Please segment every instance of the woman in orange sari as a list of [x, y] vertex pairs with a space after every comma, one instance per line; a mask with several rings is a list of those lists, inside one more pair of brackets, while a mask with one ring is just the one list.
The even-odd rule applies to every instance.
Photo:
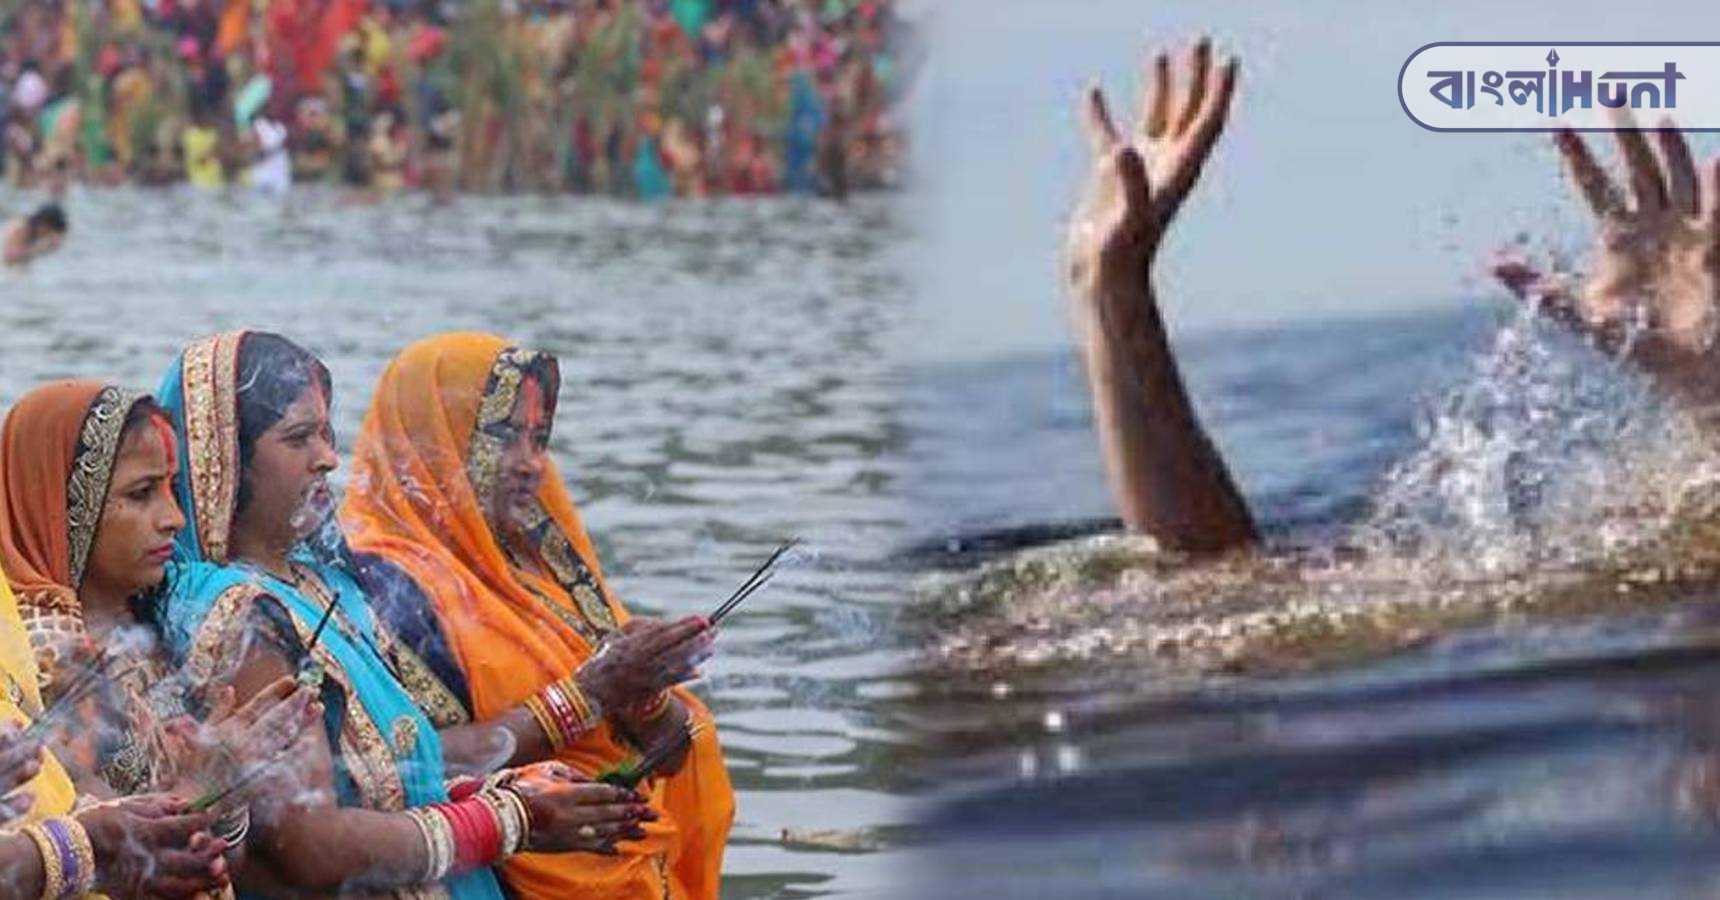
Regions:
[[671, 686], [691, 677], [697, 656], [676, 671], [627, 674], [633, 662], [685, 658], [648, 652], [653, 635], [694, 634], [693, 641], [709, 640], [702, 622], [670, 624], [631, 618], [604, 583], [593, 546], [557, 469], [545, 453], [560, 379], [554, 358], [488, 335], [448, 334], [421, 341], [402, 352], [383, 374], [357, 440], [342, 524], [379, 610], [439, 677], [438, 694], [460, 697], [459, 714], [483, 722], [532, 704], [547, 689], [574, 681], [605, 712], [601, 726], [553, 743], [554, 756], [593, 776], [692, 730], [694, 739], [659, 775], [641, 786], [661, 818], [644, 826], [649, 837], [622, 845], [608, 858], [517, 857], [503, 866], [504, 879], [519, 897], [715, 899], [734, 798], [709, 711], [689, 691]]

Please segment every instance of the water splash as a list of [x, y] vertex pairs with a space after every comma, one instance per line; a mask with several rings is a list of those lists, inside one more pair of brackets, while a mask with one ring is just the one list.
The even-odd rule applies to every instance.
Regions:
[[1720, 521], [1720, 469], [1695, 422], [1658, 398], [1640, 375], [1525, 314], [1505, 323], [1459, 385], [1427, 403], [1417, 429], [1421, 446], [1391, 470], [1374, 493], [1370, 511], [1336, 547], [1287, 548], [1200, 562], [1162, 551], [1150, 539], [1102, 535], [1028, 551], [959, 575], [929, 579], [924, 610], [935, 668], [980, 669], [1131, 657], [1187, 673], [1297, 669], [1414, 646], [1453, 630], [1529, 614], [1554, 616], [1613, 609], [1643, 597], [1645, 584], [1662, 594], [1720, 573], [1720, 528], [1703, 524]]
[[1539, 567], [1573, 567], [1613, 559], [1668, 527], [1667, 515], [1693, 475], [1711, 468], [1711, 454], [1689, 417], [1661, 401], [1645, 378], [1627, 367], [1604, 359], [1526, 311], [1503, 326], [1464, 383], [1428, 404], [1418, 425], [1421, 448], [1392, 469], [1377, 492], [1372, 516], [1356, 529], [1353, 542], [1373, 555], [1413, 560], [1430, 573], [1460, 578], [1496, 577]]

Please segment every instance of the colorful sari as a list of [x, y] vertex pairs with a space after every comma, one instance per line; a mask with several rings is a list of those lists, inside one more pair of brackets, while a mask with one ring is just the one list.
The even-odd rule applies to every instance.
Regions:
[[[384, 372], [355, 446], [354, 472], [341, 516], [353, 549], [401, 569], [432, 602], [440, 633], [463, 674], [470, 715], [481, 721], [497, 717], [580, 666], [604, 637], [615, 632], [629, 616], [605, 586], [592, 544], [555, 466], [548, 466], [530, 527], [540, 560], [556, 577], [543, 578], [515, 565], [489, 528], [480, 498], [494, 485], [503, 444], [496, 431], [509, 420], [524, 374], [545, 358], [488, 335], [452, 334], [421, 341], [402, 352]], [[511, 891], [523, 897], [636, 898], [716, 898], [722, 858], [734, 811], [733, 793], [713, 726], [705, 728], [678, 774], [644, 784], [662, 819], [646, 825], [647, 839], [620, 842], [618, 857], [524, 855], [509, 861], [501, 869]], [[592, 775], [637, 755], [607, 724], [565, 750], [559, 758]], [[710, 726], [710, 713], [690, 692], [676, 690], [694, 717]], [[545, 384], [544, 395], [554, 398], [556, 385]]]
[[[157, 398], [171, 418], [180, 444], [179, 498], [188, 523], [178, 536], [168, 596], [158, 612], [167, 641], [195, 684], [221, 684], [242, 659], [247, 639], [261, 624], [296, 662], [302, 660], [311, 635], [331, 601], [338, 611], [310, 654], [326, 673], [323, 696], [329, 741], [337, 756], [337, 790], [342, 804], [389, 812], [448, 800], [440, 737], [392, 672], [380, 649], [384, 640], [360, 588], [344, 570], [299, 553], [293, 561], [315, 572], [333, 596], [317, 596], [229, 558], [230, 538], [240, 475], [236, 379], [242, 332], [206, 339], [189, 347], [165, 379]], [[452, 896], [458, 898], [500, 898], [493, 873], [484, 868], [425, 889], [396, 891], [397, 896]]]
[[[64, 686], [59, 657], [66, 647], [87, 640], [78, 592], [95, 539], [128, 415], [145, 394], [93, 381], [64, 381], [34, 389], [9, 411], [0, 438], [0, 500], [5, 506], [0, 528], [0, 555], [33, 655], [37, 682], [30, 684], [29, 703], [39, 710], [43, 694], [52, 701]], [[67, 764], [99, 776], [117, 796], [163, 790], [176, 778], [161, 723], [185, 713], [183, 685], [172, 677], [167, 654], [130, 639], [105, 648], [113, 657], [105, 714], [113, 716], [117, 727], [83, 732], [91, 740], [62, 748]]]

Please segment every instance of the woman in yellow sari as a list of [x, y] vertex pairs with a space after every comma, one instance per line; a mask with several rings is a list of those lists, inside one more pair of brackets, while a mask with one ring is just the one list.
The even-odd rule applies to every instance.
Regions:
[[[15, 597], [5, 579], [0, 578], [0, 689], [0, 721], [10, 726], [20, 726], [40, 715], [43, 709], [39, 689], [36, 662], [22, 622]], [[52, 754], [44, 752], [37, 773], [21, 790], [33, 800], [29, 807], [7, 805], [7, 813], [21, 813], [33, 819], [64, 814], [72, 808], [75, 790], [69, 777]]]
[[560, 381], [554, 358], [481, 334], [449, 334], [422, 341], [401, 352], [382, 376], [354, 449], [354, 472], [341, 520], [379, 610], [438, 676], [435, 695], [459, 697], [460, 705], [442, 715], [486, 721], [511, 714], [570, 681], [602, 705], [604, 722], [592, 730], [552, 741], [554, 756], [593, 776], [690, 731], [696, 736], [659, 776], [640, 786], [661, 818], [646, 825], [647, 839], [621, 845], [607, 858], [517, 857], [501, 869], [508, 886], [519, 897], [708, 899], [717, 897], [722, 856], [734, 813], [733, 794], [709, 712], [689, 691], [671, 686], [688, 678], [698, 658], [650, 652], [652, 636], [671, 635], [673, 641], [709, 642], [704, 623], [690, 619], [674, 625], [631, 618], [604, 583], [593, 546], [558, 471], [545, 452]]

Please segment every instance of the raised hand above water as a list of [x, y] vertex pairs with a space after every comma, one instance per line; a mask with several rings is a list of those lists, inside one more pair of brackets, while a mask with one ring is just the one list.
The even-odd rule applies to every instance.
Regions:
[[[1108, 287], [1145, 280], [1167, 229], [1194, 186], [1223, 129], [1237, 81], [1239, 64], [1233, 57], [1214, 67], [1210, 41], [1202, 39], [1188, 52], [1186, 82], [1178, 92], [1168, 54], [1157, 54], [1152, 63], [1151, 87], [1144, 91], [1138, 120], [1131, 131], [1121, 131], [1111, 116], [1104, 93], [1097, 85], [1089, 90], [1082, 111], [1094, 161], [1087, 193], [1071, 224], [1068, 249], [1071, 281], [1077, 297], [1091, 301], [1117, 297]], [[1095, 314], [1128, 316], [1136, 311], [1109, 303]]]
[[1720, 373], [1715, 373], [1716, 331], [1720, 315], [1720, 156], [1697, 168], [1682, 134], [1668, 120], [1653, 132], [1653, 142], [1621, 112], [1616, 139], [1628, 178], [1628, 195], [1617, 186], [1581, 136], [1566, 129], [1554, 136], [1566, 169], [1598, 222], [1592, 272], [1585, 280], [1547, 270], [1516, 254], [1495, 260], [1492, 273], [1517, 296], [1537, 304], [1540, 311], [1594, 337], [1603, 350], [1626, 353], [1678, 397], [1707, 406], [1720, 399]]

